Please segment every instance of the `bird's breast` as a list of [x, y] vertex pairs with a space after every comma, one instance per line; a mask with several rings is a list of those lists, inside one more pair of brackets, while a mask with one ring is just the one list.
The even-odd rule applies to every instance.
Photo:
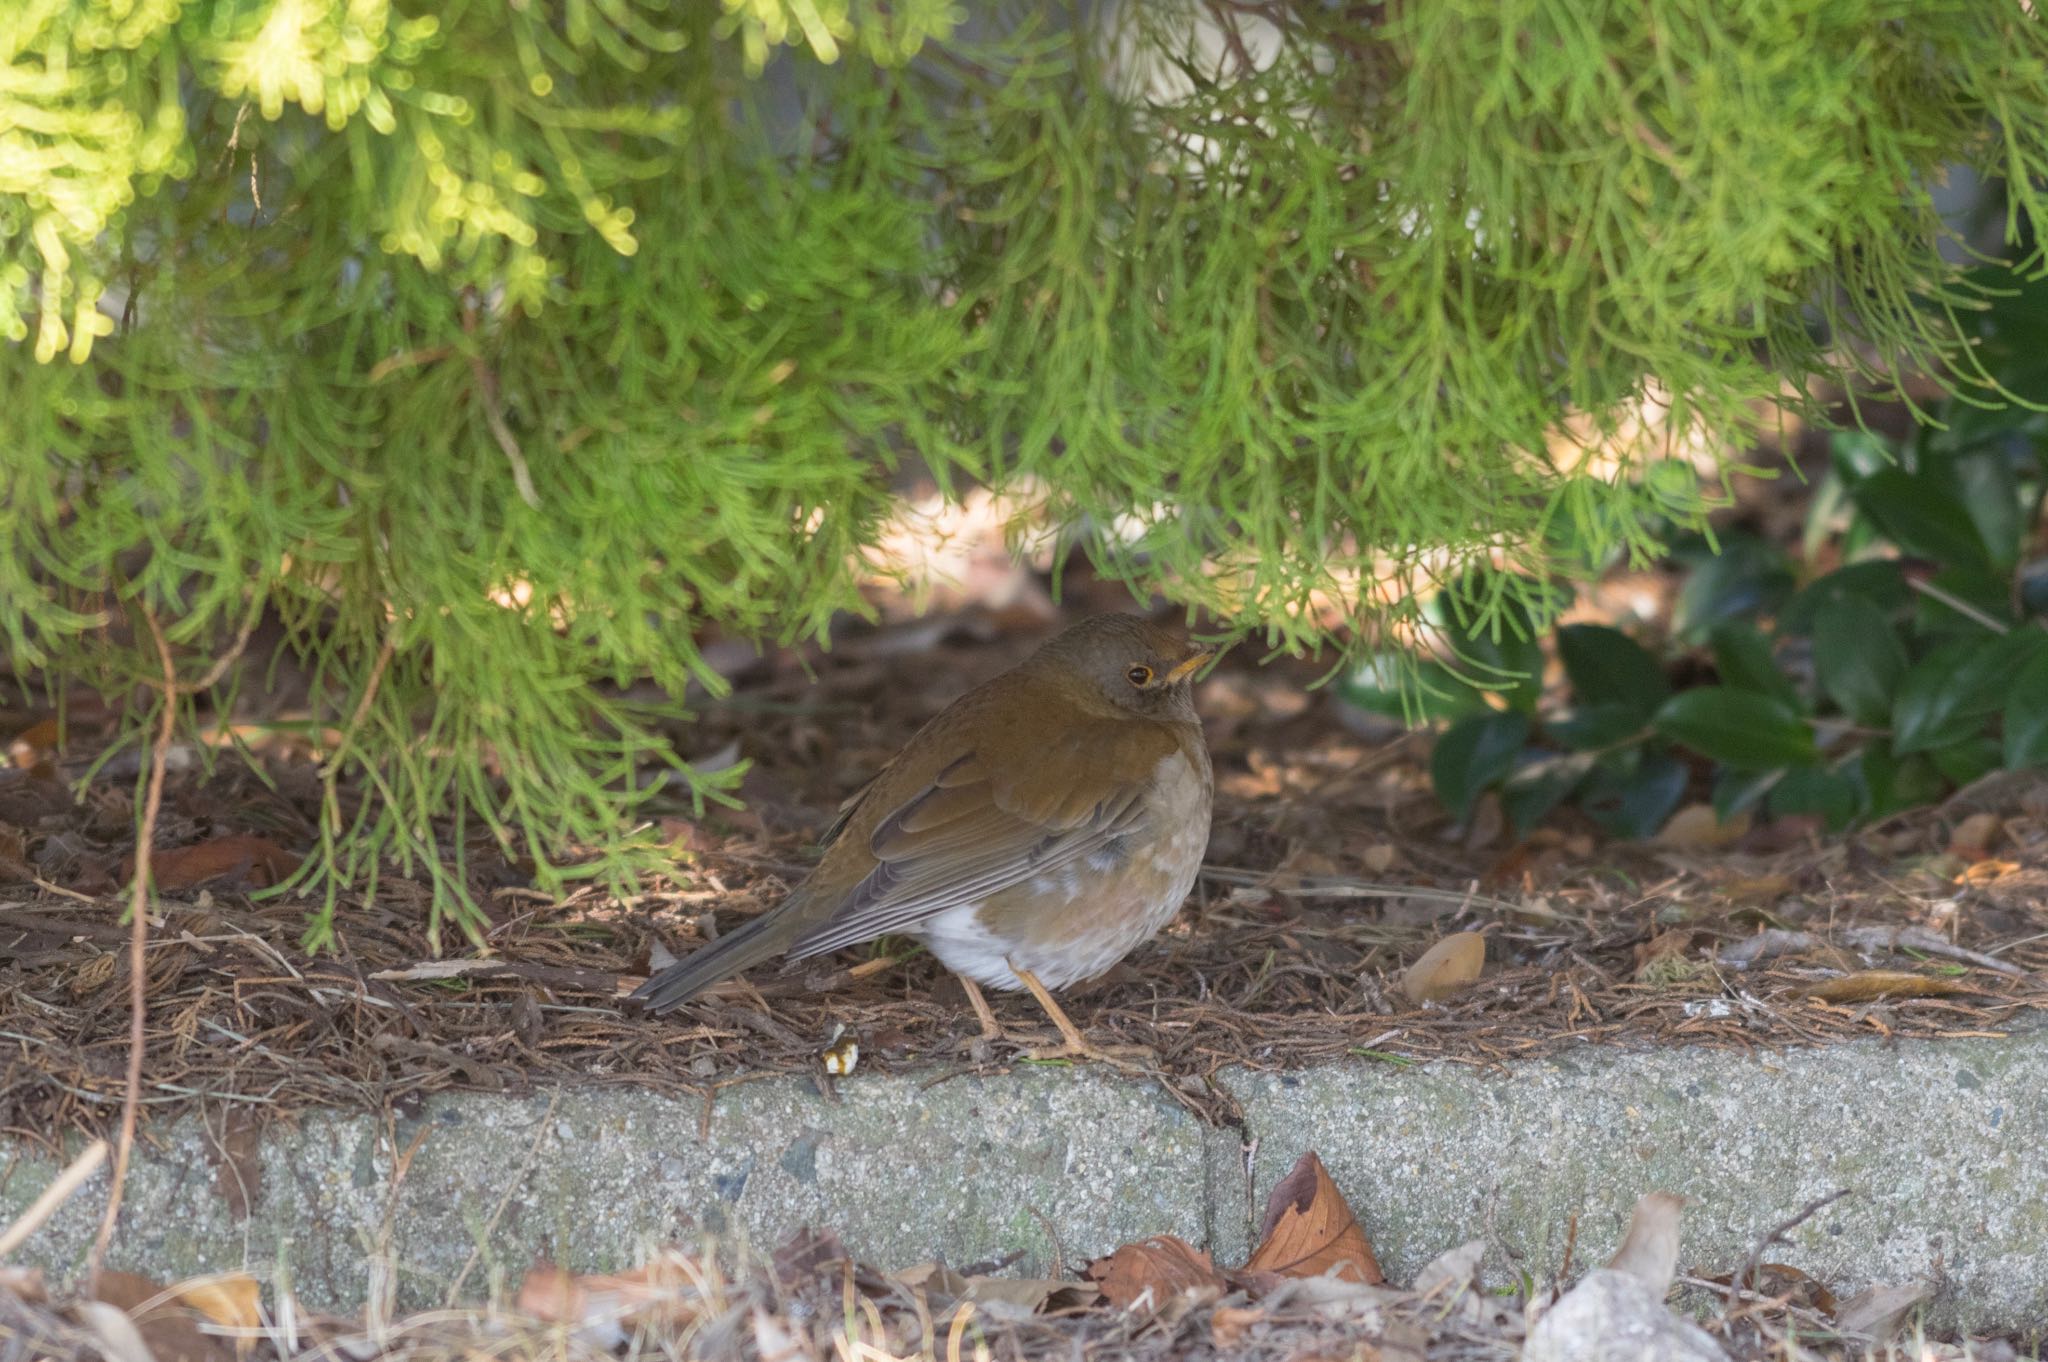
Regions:
[[1143, 796], [1145, 814], [1135, 827], [1075, 860], [1034, 876], [979, 903], [950, 911], [924, 923], [923, 934], [934, 954], [950, 968], [995, 988], [1019, 988], [1013, 966], [1031, 970], [1047, 987], [1058, 988], [1104, 972], [1172, 919], [1194, 886], [1210, 832], [1212, 788], [1207, 754], [1198, 738], [1158, 762]]

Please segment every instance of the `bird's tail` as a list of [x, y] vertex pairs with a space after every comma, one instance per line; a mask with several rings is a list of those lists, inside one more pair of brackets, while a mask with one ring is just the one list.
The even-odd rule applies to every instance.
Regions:
[[748, 969], [779, 953], [787, 944], [788, 934], [781, 911], [771, 911], [718, 938], [684, 959], [653, 975], [629, 996], [643, 1003], [647, 1012], [657, 1015], [673, 1010], [716, 983]]

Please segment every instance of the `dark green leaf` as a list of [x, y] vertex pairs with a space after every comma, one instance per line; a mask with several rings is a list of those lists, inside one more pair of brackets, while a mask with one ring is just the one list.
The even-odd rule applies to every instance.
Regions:
[[1817, 766], [1787, 771], [1785, 777], [1771, 790], [1768, 806], [1771, 816], [1778, 817], [1799, 814], [1819, 814], [1830, 831], [1837, 831], [1847, 825], [1858, 813], [1860, 801], [1858, 783], [1849, 776]]
[[1646, 721], [1669, 694], [1669, 685], [1655, 658], [1626, 634], [1607, 627], [1585, 624], [1564, 626], [1557, 631], [1559, 656], [1578, 702], [1583, 705], [1624, 705], [1641, 721]]
[[1829, 439], [1830, 462], [1834, 471], [1850, 484], [1858, 483], [1880, 471], [1896, 466], [1897, 454], [1893, 444], [1885, 438], [1871, 431], [1858, 429], [1833, 432]]
[[1769, 643], [1754, 625], [1743, 621], [1725, 621], [1712, 631], [1711, 642], [1717, 670], [1723, 682], [1735, 688], [1772, 696], [1796, 708], [1799, 703], [1798, 693], [1790, 678], [1777, 666]]
[[1821, 686], [1838, 707], [1859, 724], [1882, 726], [1890, 723], [1894, 694], [1908, 666], [1908, 654], [1883, 610], [1863, 596], [1841, 593], [1823, 602], [1815, 619], [1813, 659]]
[[1709, 558], [1696, 558], [1698, 565], [1681, 587], [1673, 608], [1673, 634], [1688, 642], [1701, 642], [1716, 623], [1729, 618], [1754, 618], [1771, 613], [1792, 589], [1793, 577], [1782, 549], [1751, 536], [1730, 537], [1723, 543], [1719, 554]]
[[1820, 606], [1841, 595], [1853, 595], [1865, 598], [1889, 614], [1907, 605], [1913, 599], [1899, 563], [1894, 560], [1877, 560], [1851, 564], [1824, 575], [1800, 590], [1787, 604], [1779, 619], [1778, 629], [1781, 634], [1800, 635], [1811, 634]]
[[1546, 734], [1575, 751], [1590, 751], [1613, 746], [1646, 731], [1649, 718], [1634, 705], [1619, 701], [1579, 707], [1545, 725]]
[[2048, 652], [2039, 653], [2019, 671], [2012, 681], [2005, 704], [2004, 720], [2003, 762], [2007, 768], [2016, 770], [2048, 764]]
[[1925, 582], [1925, 589], [1915, 593], [1914, 627], [1922, 633], [1983, 635], [1998, 632], [1983, 622], [1988, 619], [2008, 627], [2014, 621], [2009, 578], [2001, 574], [1977, 569], [1953, 569], [1937, 573]]
[[1717, 777], [1712, 794], [1712, 804], [1718, 818], [1725, 822], [1739, 813], [1756, 806], [1790, 768], [1779, 768], [1760, 772], [1723, 769]]
[[1721, 687], [1702, 687], [1680, 693], [1665, 704], [1655, 718], [1656, 727], [1669, 738], [1714, 759], [1742, 769], [1762, 769], [1780, 765], [1805, 765], [1816, 757], [1812, 729], [1788, 704], [1768, 696]]
[[1688, 781], [1687, 767], [1668, 752], [1633, 749], [1601, 759], [1584, 786], [1578, 804], [1606, 833], [1633, 841], [1651, 837], [1664, 826], [1685, 792]]
[[1503, 779], [1513, 767], [1528, 735], [1528, 718], [1518, 711], [1479, 714], [1457, 722], [1438, 739], [1431, 760], [1432, 781], [1438, 797], [1459, 821], [1467, 817], [1480, 794]]
[[2002, 749], [1999, 740], [1987, 734], [1979, 734], [1952, 745], [1932, 750], [1927, 755], [1946, 780], [1957, 786], [1966, 785], [2001, 767]]
[[1517, 835], [1524, 835], [1580, 785], [1593, 767], [1595, 758], [1585, 754], [1555, 754], [1524, 765], [1507, 778], [1502, 790], [1502, 806]]
[[2032, 628], [1997, 636], [1983, 635], [1944, 643], [1910, 668], [1897, 689], [1892, 712], [1893, 748], [1901, 756], [1950, 746], [1976, 735], [2003, 702], [2014, 677], [2048, 641], [2048, 635]]
[[2001, 446], [1955, 458], [1953, 470], [1960, 499], [1987, 548], [1994, 566], [2002, 572], [2009, 571], [2018, 559], [2022, 534], [2022, 515], [2025, 504], [2013, 463]]
[[1913, 475], [1896, 468], [1887, 468], [1870, 475], [1852, 488], [1858, 506], [1892, 542], [1908, 552], [1950, 567], [1990, 568], [1991, 561], [1984, 542], [1968, 512], [1954, 494], [1931, 478]]

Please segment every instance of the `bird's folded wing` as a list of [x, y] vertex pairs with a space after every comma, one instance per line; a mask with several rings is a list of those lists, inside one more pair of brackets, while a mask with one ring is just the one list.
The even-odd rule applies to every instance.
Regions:
[[1099, 730], [1086, 725], [1044, 749], [1028, 765], [1039, 777], [1029, 782], [1001, 774], [1021, 764], [971, 752], [955, 759], [918, 793], [881, 819], [868, 839], [877, 864], [820, 925], [798, 939], [788, 952], [791, 959], [810, 957], [908, 928], [953, 908], [979, 903], [996, 893], [1066, 865], [1139, 828], [1145, 815], [1145, 794], [1161, 760], [1178, 750], [1174, 734], [1163, 727], [1122, 723]]

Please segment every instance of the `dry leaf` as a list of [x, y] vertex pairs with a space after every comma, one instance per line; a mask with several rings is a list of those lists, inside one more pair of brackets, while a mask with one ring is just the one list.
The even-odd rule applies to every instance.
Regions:
[[[180, 1288], [163, 1288], [150, 1279], [131, 1273], [103, 1270], [96, 1285], [97, 1302], [86, 1303], [120, 1310], [133, 1323], [137, 1342], [146, 1346], [147, 1354], [157, 1362], [232, 1362], [235, 1355], [225, 1340], [201, 1332], [196, 1323], [197, 1307], [181, 1298]], [[92, 1326], [105, 1342], [113, 1346], [118, 1329], [108, 1333], [96, 1319]]]
[[661, 1254], [639, 1269], [621, 1274], [575, 1274], [543, 1261], [528, 1272], [516, 1295], [516, 1308], [532, 1318], [582, 1329], [613, 1346], [627, 1338], [628, 1332], [648, 1325], [671, 1331], [684, 1326], [697, 1315], [701, 1299], [696, 1283], [701, 1276], [687, 1258], [673, 1252]]
[[1676, 849], [1702, 849], [1723, 847], [1739, 839], [1748, 832], [1752, 821], [1749, 812], [1742, 812], [1723, 822], [1711, 804], [1692, 804], [1680, 809], [1670, 818], [1655, 839], [1658, 845]]
[[1408, 968], [1401, 979], [1401, 990], [1412, 1000], [1419, 1004], [1444, 998], [1464, 988], [1479, 978], [1485, 959], [1485, 944], [1482, 936], [1475, 932], [1460, 932], [1446, 937], [1435, 944]]
[[1983, 859], [2002, 831], [2002, 821], [1998, 814], [1980, 811], [1963, 819], [1952, 832], [1948, 850], [1953, 854], [1974, 860]]
[[1009, 1316], [1027, 1315], [1045, 1307], [1087, 1304], [1099, 1294], [1095, 1284], [1051, 1279], [1007, 1278], [980, 1275], [965, 1276], [940, 1263], [927, 1261], [892, 1275], [895, 1280], [909, 1288], [927, 1290], [950, 1300], [970, 1303], [990, 1309], [990, 1313]]
[[1808, 997], [1834, 1003], [1863, 1002], [1883, 998], [1939, 997], [1974, 991], [1960, 979], [1891, 970], [1863, 970], [1826, 981], [1808, 990]]
[[76, 1303], [76, 1311], [81, 1321], [94, 1339], [107, 1362], [157, 1362], [136, 1325], [122, 1308], [105, 1302], [87, 1300]]
[[[157, 889], [166, 892], [183, 891], [211, 881], [229, 878], [253, 888], [269, 887], [283, 880], [299, 869], [300, 859], [263, 837], [237, 835], [217, 838], [193, 846], [156, 851], [152, 858], [151, 873]], [[133, 854], [123, 858], [120, 874], [124, 880], [133, 875]]]
[[1774, 900], [1792, 892], [1796, 886], [1792, 877], [1781, 874], [1770, 874], [1756, 877], [1737, 877], [1720, 882], [1715, 888], [1723, 897], [1736, 901]]
[[1626, 1273], [1642, 1281], [1661, 1297], [1669, 1290], [1676, 1268], [1679, 1245], [1679, 1220], [1686, 1198], [1669, 1192], [1653, 1192], [1641, 1196], [1635, 1204], [1629, 1228], [1622, 1244], [1607, 1266], [1613, 1270]]
[[1217, 1270], [1210, 1256], [1172, 1235], [1160, 1235], [1120, 1247], [1111, 1254], [1090, 1263], [1085, 1273], [1108, 1303], [1120, 1309], [1157, 1309], [1184, 1293], [1221, 1292], [1227, 1284], [1222, 1273]]
[[1658, 986], [1667, 986], [1701, 976], [1706, 972], [1704, 964], [1688, 957], [1696, 934], [1691, 928], [1674, 927], [1663, 932], [1636, 948], [1634, 977], [1637, 982]]
[[1220, 1349], [1233, 1347], [1243, 1339], [1251, 1327], [1266, 1320], [1266, 1311], [1253, 1307], [1219, 1306], [1211, 1315], [1210, 1324], [1212, 1345]]
[[0, 1264], [0, 1290], [10, 1294], [20, 1301], [29, 1304], [38, 1304], [47, 1300], [47, 1292], [42, 1268]]
[[1907, 1314], [1933, 1294], [1931, 1285], [1924, 1282], [1890, 1285], [1873, 1284], [1842, 1304], [1836, 1316], [1836, 1325], [1843, 1333], [1860, 1335], [1880, 1343], [1887, 1341], [1903, 1321]]
[[1993, 883], [2022, 870], [2021, 863], [1999, 859], [1982, 859], [1968, 866], [1955, 877], [1954, 883], [1974, 887]]
[[245, 1221], [262, 1197], [261, 1119], [242, 1106], [235, 1106], [226, 1119], [225, 1127], [217, 1140], [210, 1141], [207, 1155], [215, 1170], [215, 1189], [225, 1203], [231, 1220], [237, 1223]]
[[1371, 1285], [1385, 1281], [1370, 1243], [1318, 1156], [1312, 1150], [1303, 1154], [1290, 1172], [1273, 1188], [1268, 1200], [1261, 1242], [1245, 1266], [1247, 1271], [1276, 1273], [1283, 1276], [1314, 1277], [1330, 1272], [1346, 1280]]
[[18, 769], [30, 770], [49, 762], [56, 753], [59, 736], [59, 723], [52, 716], [33, 724], [16, 735], [7, 744], [7, 756]]
[[243, 1273], [225, 1273], [189, 1279], [168, 1288], [169, 1304], [186, 1306], [197, 1311], [216, 1324], [228, 1329], [246, 1332], [248, 1336], [234, 1339], [237, 1352], [245, 1352], [256, 1340], [256, 1333], [262, 1326], [260, 1283], [253, 1276]]

